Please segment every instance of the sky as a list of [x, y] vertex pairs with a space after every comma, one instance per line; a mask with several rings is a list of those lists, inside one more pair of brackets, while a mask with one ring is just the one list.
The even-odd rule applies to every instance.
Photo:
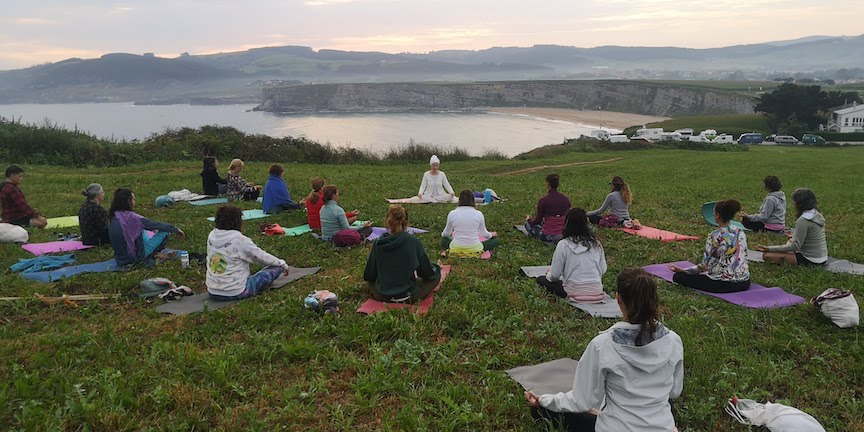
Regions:
[[450, 49], [482, 49], [498, 46], [525, 46], [552, 44], [585, 47], [608, 45], [637, 46], [669, 46], [704, 48], [793, 39], [813, 35], [859, 35], [863, 33], [864, 0], [436, 0], [136, 0], [122, 1], [96, 0], [4, 0], [0, 17], [0, 70], [20, 68], [73, 57], [94, 58], [111, 52], [148, 53], [174, 58], [181, 53], [202, 54], [237, 51], [264, 46], [302, 45], [317, 49], [336, 49], [356, 51], [423, 52]]

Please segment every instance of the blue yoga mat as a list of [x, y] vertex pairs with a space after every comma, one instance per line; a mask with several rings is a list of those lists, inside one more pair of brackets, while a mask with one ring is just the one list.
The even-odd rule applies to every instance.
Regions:
[[117, 265], [115, 259], [111, 259], [107, 261], [66, 267], [55, 270], [42, 272], [24, 273], [20, 275], [25, 278], [45, 283], [53, 282], [61, 279], [65, 277], [71, 277], [80, 274], [87, 273], [117, 271], [123, 270], [125, 268]]
[[[242, 213], [242, 220], [247, 220], [258, 219], [263, 218], [269, 216], [269, 215], [265, 213], [260, 209], [253, 209], [251, 210], [244, 210]], [[214, 222], [216, 217], [208, 217], [208, 221]]]
[[220, 204], [224, 204], [228, 202], [228, 199], [224, 197], [220, 198], [214, 198], [204, 199], [192, 201], [187, 201], [193, 205], [200, 206]]

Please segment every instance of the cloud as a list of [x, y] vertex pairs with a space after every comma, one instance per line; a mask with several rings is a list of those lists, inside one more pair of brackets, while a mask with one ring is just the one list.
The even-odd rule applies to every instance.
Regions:
[[92, 58], [101, 56], [104, 53], [91, 50], [65, 47], [51, 46], [47, 46], [38, 44], [18, 43], [0, 43], [0, 52], [4, 53], [0, 61], [0, 70], [12, 68], [18, 68], [27, 67], [48, 62], [55, 62], [75, 57], [80, 58]]
[[47, 25], [56, 23], [56, 21], [49, 19], [33, 17], [21, 17], [12, 19], [12, 23], [20, 25]]
[[123, 15], [130, 13], [135, 9], [131, 7], [115, 7], [106, 12], [107, 17], [108, 16]]

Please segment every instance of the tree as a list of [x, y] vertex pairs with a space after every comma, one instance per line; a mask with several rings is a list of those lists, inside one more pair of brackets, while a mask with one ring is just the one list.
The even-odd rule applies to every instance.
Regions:
[[855, 101], [861, 103], [861, 96], [855, 92], [843, 92], [839, 91], [825, 92], [817, 85], [804, 86], [788, 83], [784, 83], [771, 93], [765, 93], [758, 98], [755, 110], [767, 114], [769, 125], [776, 131], [782, 126], [787, 129], [790, 125], [795, 125], [796, 130], [799, 124], [805, 125], [807, 129], [814, 130], [827, 119], [827, 112], [830, 108]]

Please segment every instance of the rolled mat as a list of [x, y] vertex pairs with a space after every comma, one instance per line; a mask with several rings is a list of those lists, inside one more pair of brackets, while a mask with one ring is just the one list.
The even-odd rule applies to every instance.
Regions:
[[627, 233], [663, 242], [668, 242], [692, 240], [699, 240], [699, 237], [695, 236], [685, 235], [659, 229], [643, 225], [641, 229], [638, 230], [620, 227], [615, 229], [623, 231]]
[[[693, 290], [699, 293], [722, 299], [730, 303], [750, 308], [776, 308], [792, 306], [804, 302], [804, 298], [785, 292], [782, 288], [776, 287], [767, 288], [756, 283], [751, 282], [749, 289], [745, 291], [730, 293], [712, 293], [699, 290]], [[644, 270], [669, 282], [673, 282], [672, 278], [674, 274], [668, 267], [672, 265], [684, 268], [694, 266], [691, 262], [683, 261], [675, 262], [651, 265], [643, 267]]]
[[55, 270], [42, 272], [22, 273], [21, 276], [25, 278], [45, 283], [54, 282], [66, 277], [71, 277], [80, 274], [86, 273], [109, 272], [120, 271], [125, 268], [117, 265], [115, 259], [106, 260], [108, 261], [65, 267]]
[[[864, 265], [846, 260], [837, 259], [829, 256], [828, 259], [823, 266], [827, 271], [834, 273], [844, 273], [854, 275], [864, 275]], [[748, 250], [748, 260], [752, 262], [764, 262], [763, 253], [755, 250]]]
[[[703, 204], [701, 209], [703, 218], [707, 223], [715, 227], [719, 226], [714, 217], [714, 211], [717, 201], [713, 202], [708, 202]], [[732, 220], [730, 224], [746, 231], [749, 231], [749, 229], [745, 228], [742, 223], [736, 220]]]
[[[601, 301], [594, 303], [580, 303], [570, 299], [566, 300], [568, 304], [594, 317], [611, 319], [614, 318], [623, 318], [622, 314], [616, 300], [604, 292], [604, 297]], [[525, 266], [520, 268], [520, 274], [527, 277], [536, 279], [537, 277], [544, 276], [548, 273], [550, 266]]]
[[[154, 308], [159, 312], [175, 315], [185, 315], [206, 310], [211, 310], [220, 309], [248, 299], [228, 301], [215, 301], [210, 299], [208, 293], [204, 292], [165, 303]], [[322, 267], [301, 268], [291, 267], [288, 276], [283, 278], [277, 279], [279, 283], [274, 282], [272, 289], [280, 288], [286, 284], [294, 281], [309, 275], [317, 273]], [[256, 298], [260, 296], [249, 297]]]
[[567, 392], [573, 389], [576, 369], [578, 365], [578, 361], [570, 358], [559, 359], [535, 365], [517, 367], [505, 371], [509, 377], [521, 385], [525, 391], [531, 391], [537, 395], [550, 394], [556, 394], [562, 392]]
[[221, 198], [217, 198], [201, 199], [193, 201], [187, 201], [192, 205], [201, 206], [221, 204], [225, 204], [228, 202], [228, 198], [222, 197]]
[[397, 303], [388, 303], [370, 299], [366, 300], [356, 311], [365, 314], [372, 314], [389, 311], [395, 309], [403, 309], [407, 308], [418, 315], [423, 315], [428, 312], [434, 301], [434, 296], [441, 288], [451, 268], [450, 264], [441, 266], [441, 276], [439, 284], [425, 299], [420, 302], [415, 304]]
[[85, 245], [80, 241], [53, 241], [55, 242], [37, 243], [29, 243], [21, 246], [23, 249], [33, 254], [38, 256], [46, 254], [82, 250], [91, 248], [94, 246]]
[[[244, 210], [242, 213], [242, 220], [250, 220], [263, 218], [269, 216], [269, 215], [265, 213], [260, 209], [253, 209], [249, 210]], [[215, 217], [208, 217], [207, 220], [213, 222], [215, 221]]]
[[62, 228], [75, 227], [79, 226], [79, 221], [78, 216], [67, 216], [65, 217], [49, 218], [45, 227], [45, 229], [55, 229]]

